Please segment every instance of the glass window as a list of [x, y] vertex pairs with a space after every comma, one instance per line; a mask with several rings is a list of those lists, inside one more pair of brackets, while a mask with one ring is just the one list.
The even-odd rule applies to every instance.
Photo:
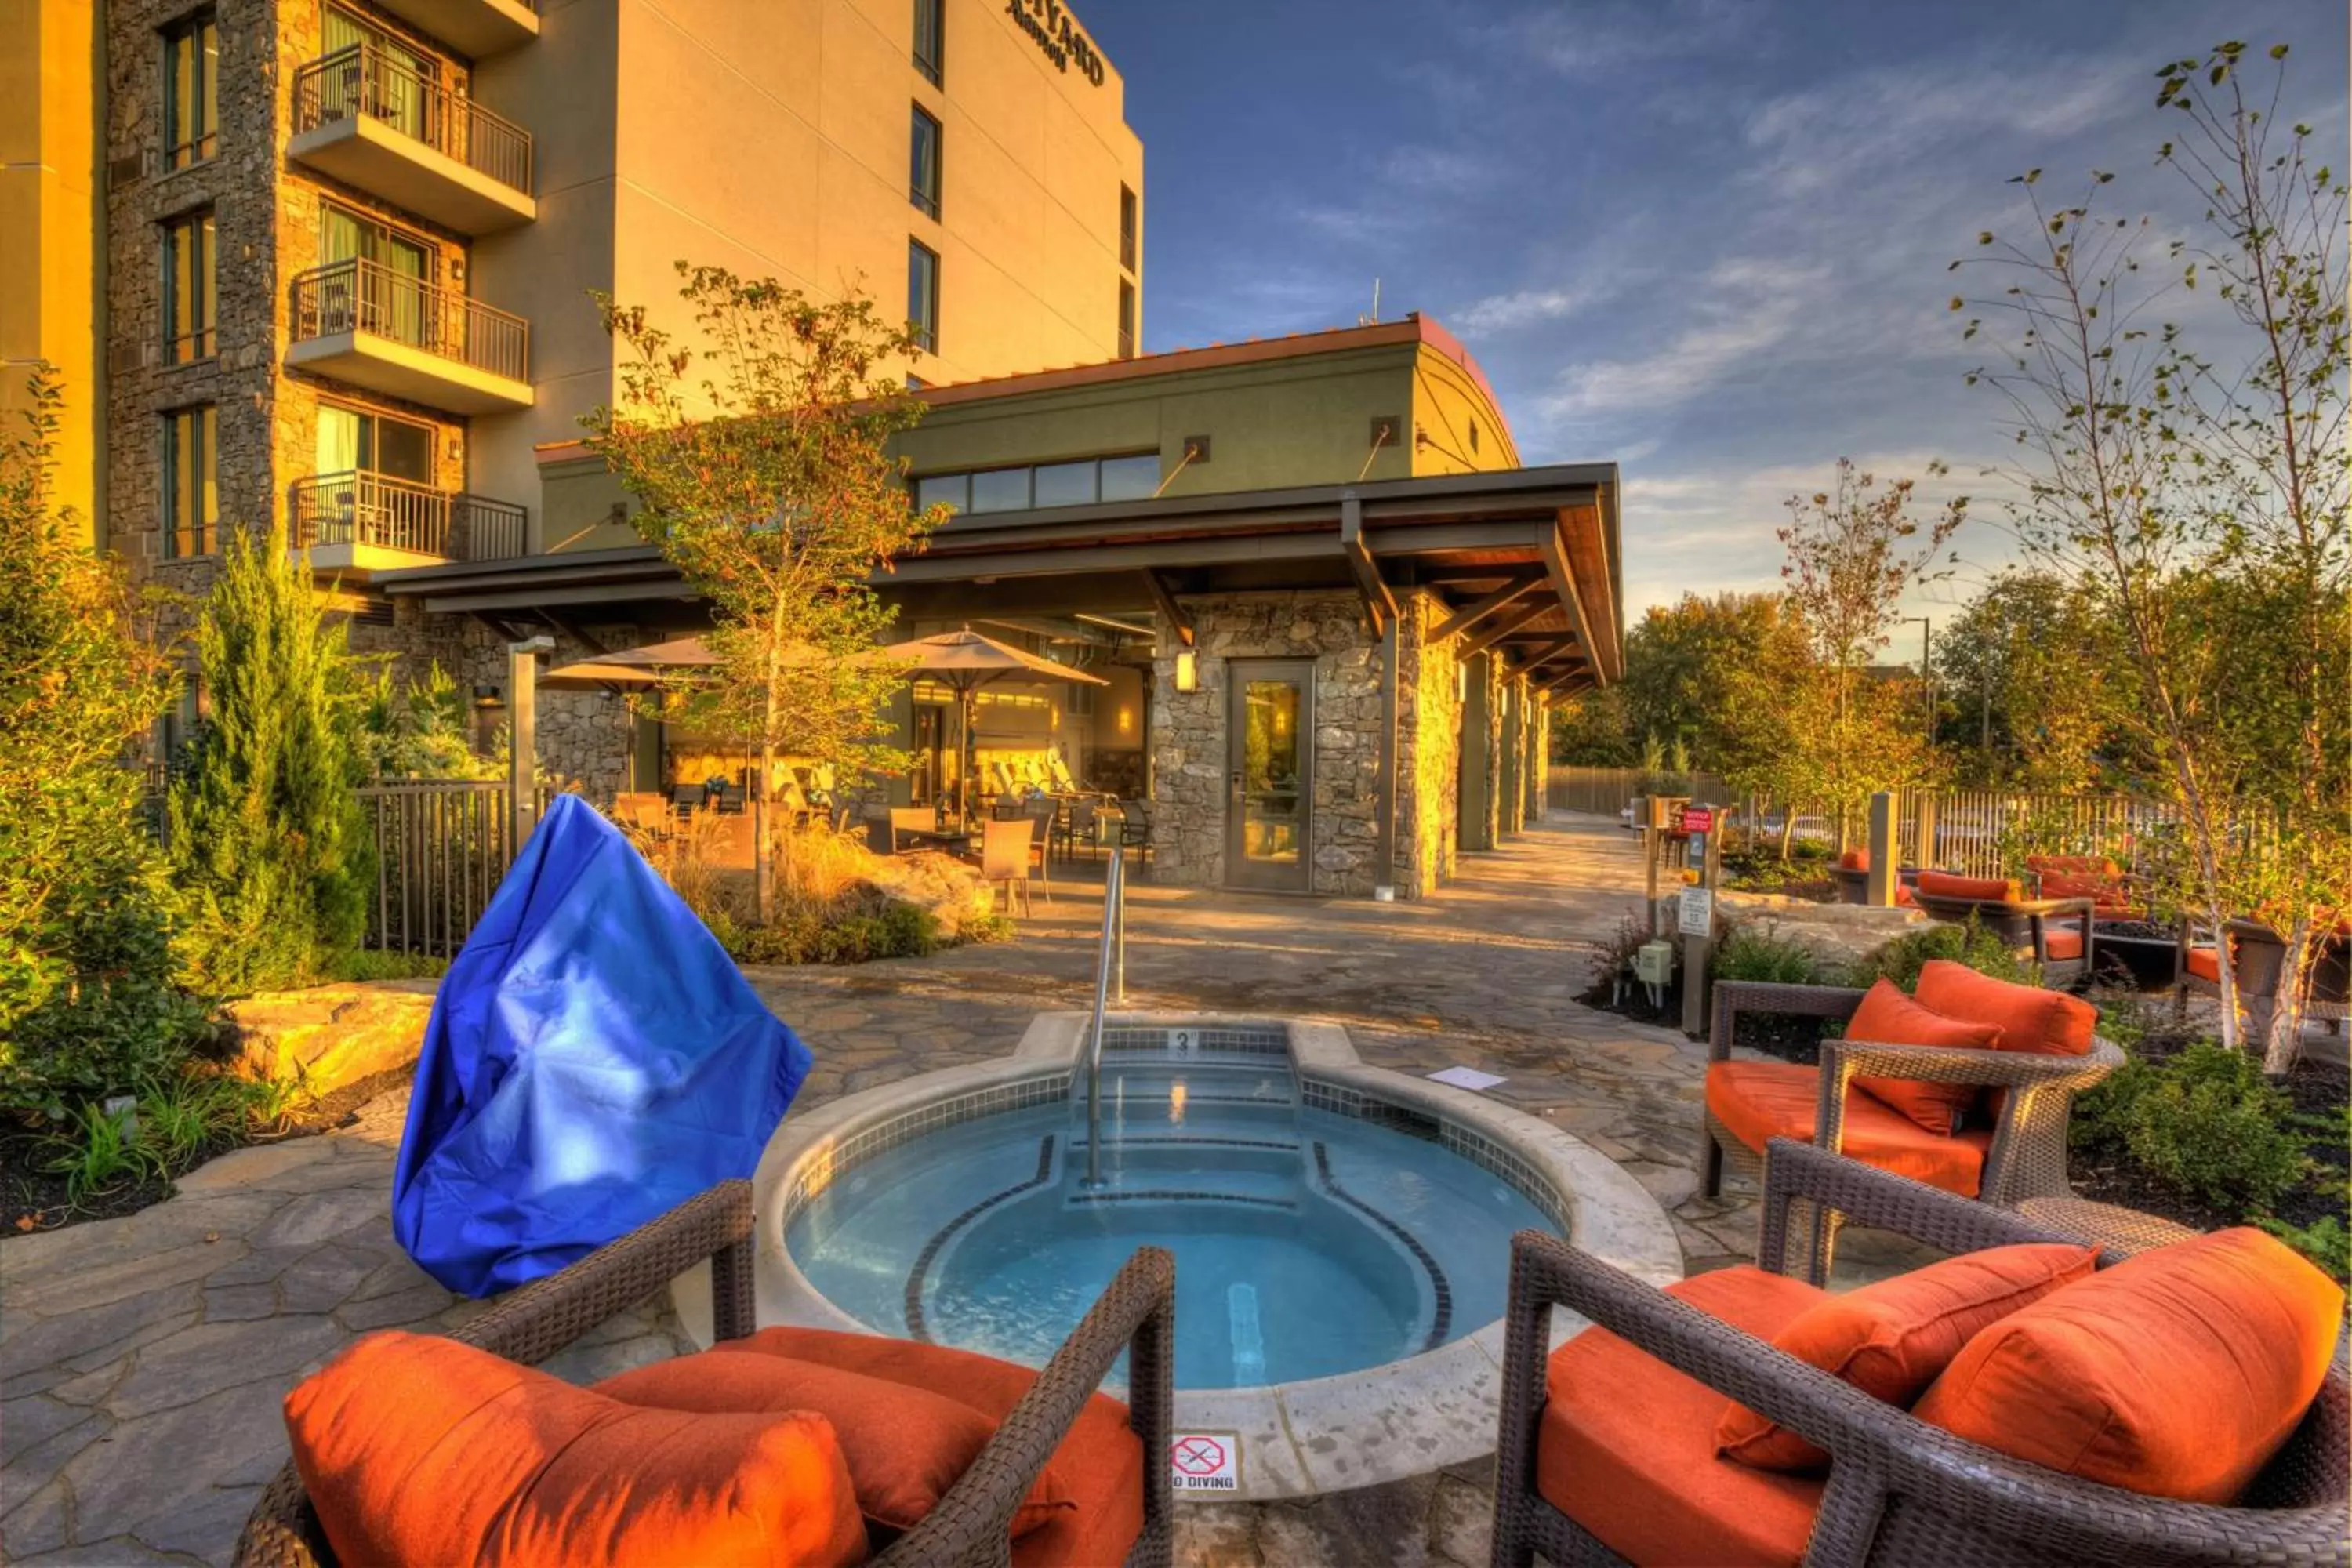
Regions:
[[1038, 507], [1091, 504], [1097, 500], [1097, 462], [1088, 461], [1042, 466], [1034, 469], [1034, 505]]
[[1031, 468], [1017, 468], [984, 471], [971, 474], [971, 510], [976, 513], [1029, 509], [1031, 505]]
[[163, 552], [167, 560], [209, 554], [216, 544], [217, 506], [215, 459], [215, 409], [210, 405], [197, 405], [163, 416]]
[[970, 510], [970, 476], [965, 474], [922, 476], [916, 480], [916, 500], [918, 507], [924, 510], [941, 503], [948, 504], [960, 512]]
[[214, 156], [216, 151], [217, 113], [216, 72], [218, 53], [216, 19], [208, 12], [180, 24], [164, 37], [164, 109], [166, 168], [175, 170]]
[[1129, 272], [1136, 271], [1139, 231], [1139, 205], [1136, 193], [1122, 184], [1120, 191], [1120, 264]]
[[944, 0], [914, 0], [913, 63], [935, 86], [943, 84]]
[[433, 483], [433, 429], [428, 426], [373, 412], [322, 404], [318, 411], [315, 469], [320, 475], [362, 470], [423, 484]]
[[908, 318], [911, 331], [920, 348], [930, 353], [938, 353], [939, 330], [940, 263], [938, 255], [919, 242], [910, 240], [908, 258]]
[[166, 363], [179, 364], [211, 356], [215, 353], [214, 324], [215, 296], [214, 249], [215, 218], [209, 211], [179, 218], [165, 225], [163, 310]]
[[1134, 357], [1136, 351], [1136, 291], [1132, 283], [1123, 279], [1118, 284], [1118, 357], [1128, 359]]
[[1160, 466], [1158, 453], [1104, 458], [1100, 465], [1100, 499], [1106, 502], [1150, 499], [1160, 484]]
[[915, 206], [932, 218], [940, 216], [941, 163], [941, 128], [940, 122], [918, 105], [912, 109], [911, 139], [910, 197]]

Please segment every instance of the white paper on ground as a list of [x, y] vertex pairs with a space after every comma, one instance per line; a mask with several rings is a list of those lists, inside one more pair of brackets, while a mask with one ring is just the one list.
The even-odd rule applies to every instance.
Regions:
[[1425, 1075], [1432, 1080], [1471, 1090], [1485, 1090], [1507, 1081], [1504, 1077], [1465, 1067], [1457, 1066]]

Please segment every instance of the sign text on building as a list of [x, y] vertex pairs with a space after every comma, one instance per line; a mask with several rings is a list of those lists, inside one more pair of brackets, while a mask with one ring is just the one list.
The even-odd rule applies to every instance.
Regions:
[[1057, 68], [1066, 73], [1074, 68], [1094, 85], [1102, 86], [1106, 73], [1105, 63], [1090, 39], [1081, 31], [1061, 0], [1007, 0], [1007, 12]]

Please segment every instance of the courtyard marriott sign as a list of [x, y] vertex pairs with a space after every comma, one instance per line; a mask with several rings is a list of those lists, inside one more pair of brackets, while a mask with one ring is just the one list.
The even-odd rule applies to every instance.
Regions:
[[1105, 79], [1105, 66], [1102, 58], [1059, 0], [1007, 0], [1007, 12], [1061, 71], [1067, 72], [1073, 66], [1094, 85], [1101, 86]]

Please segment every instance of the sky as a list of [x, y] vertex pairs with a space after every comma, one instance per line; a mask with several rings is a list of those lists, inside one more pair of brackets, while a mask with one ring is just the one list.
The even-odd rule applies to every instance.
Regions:
[[1987, 468], [2005, 447], [1996, 394], [1962, 381], [1984, 349], [1961, 341], [1948, 263], [1974, 250], [1978, 233], [2017, 226], [2020, 193], [2009, 177], [2036, 166], [2054, 191], [2107, 169], [2104, 210], [2152, 216], [2158, 235], [2189, 232], [2202, 208], [2154, 153], [2173, 128], [2154, 102], [2157, 67], [2231, 38], [2292, 45], [2287, 104], [2345, 166], [2348, 8], [2342, 0], [1600, 0], [1540, 5], [1414, 0], [1079, 0], [1080, 18], [1125, 78], [1128, 120], [1146, 145], [1144, 346], [1153, 351], [1354, 324], [1379, 288], [1382, 320], [1419, 310], [1461, 337], [1495, 384], [1525, 464], [1612, 458], [1622, 466], [1626, 620], [1685, 593], [1775, 586], [1785, 498], [1822, 488], [1841, 455], [1884, 477], [1924, 477], [1934, 458], [1953, 471], [1919, 493], [1973, 498], [1948, 579], [1923, 588], [1911, 613], [1946, 614], [2015, 554]]

